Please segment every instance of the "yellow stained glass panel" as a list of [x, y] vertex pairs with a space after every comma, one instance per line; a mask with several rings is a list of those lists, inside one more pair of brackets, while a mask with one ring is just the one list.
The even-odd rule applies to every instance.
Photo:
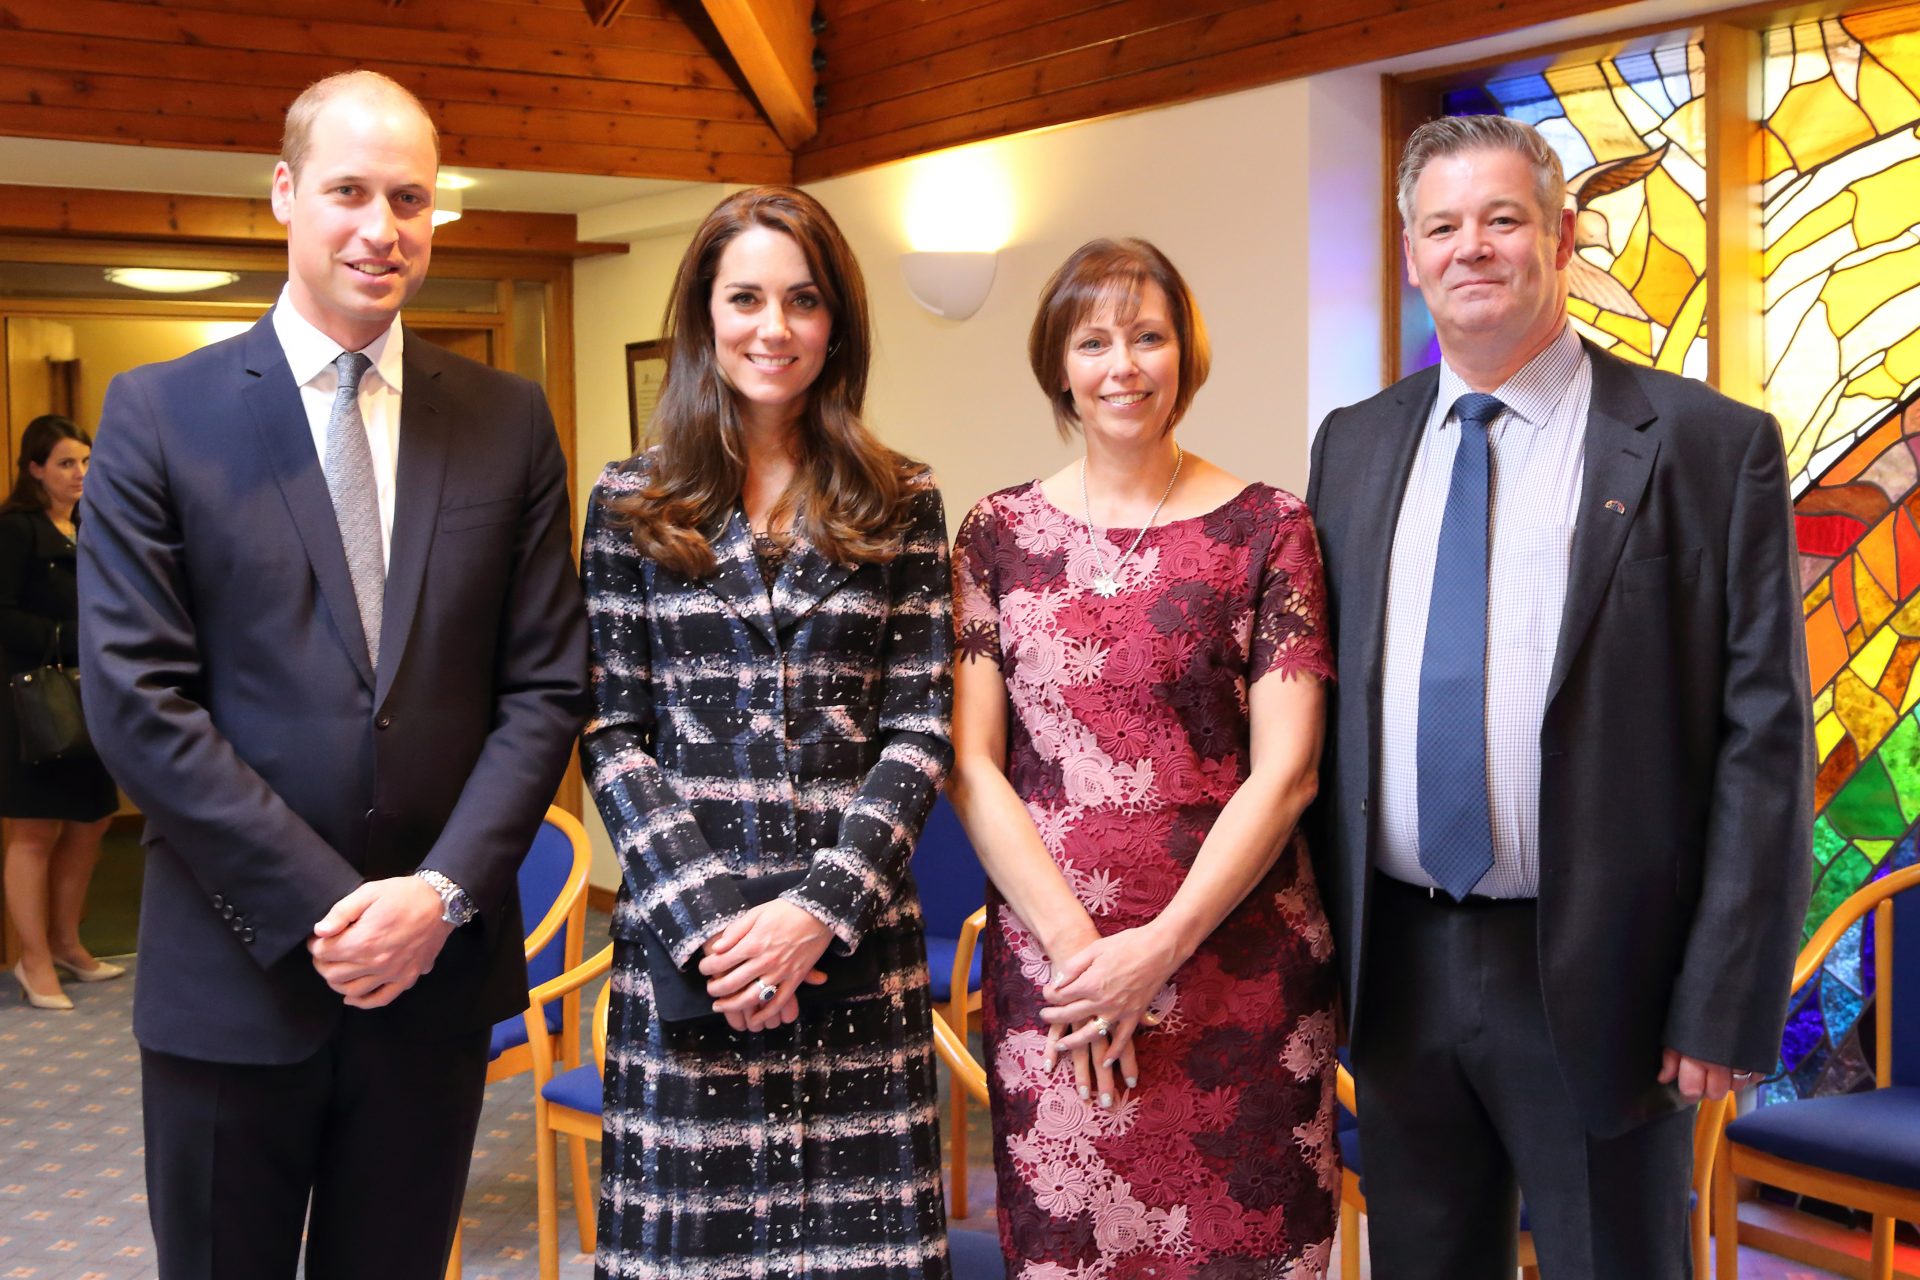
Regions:
[[1876, 60], [1865, 60], [1861, 65], [1859, 83], [1860, 103], [1876, 132], [1882, 134], [1920, 120], [1920, 103], [1895, 75]]
[[1857, 244], [1864, 246], [1877, 244], [1903, 232], [1920, 222], [1920, 156], [1856, 181], [1852, 189], [1858, 201], [1853, 220]]
[[1880, 255], [1856, 266], [1834, 271], [1819, 294], [1827, 307], [1828, 322], [1834, 334], [1845, 334], [1879, 306], [1920, 283], [1920, 245]]
[[1817, 165], [1877, 136], [1865, 114], [1829, 78], [1790, 88], [1768, 125], [1786, 147], [1794, 166], [1803, 170]]
[[1649, 214], [1661, 240], [1670, 248], [1679, 252], [1696, 276], [1705, 270], [1705, 221], [1698, 203], [1678, 185], [1662, 167], [1649, 174], [1645, 182]]
[[1670, 327], [1697, 278], [1689, 263], [1657, 237], [1650, 238], [1646, 268], [1632, 292], [1655, 322]]
[[1763, 257], [1763, 275], [1770, 276], [1781, 262], [1794, 253], [1812, 244], [1839, 227], [1853, 221], [1856, 200], [1852, 190], [1841, 192], [1796, 222], [1765, 250]]

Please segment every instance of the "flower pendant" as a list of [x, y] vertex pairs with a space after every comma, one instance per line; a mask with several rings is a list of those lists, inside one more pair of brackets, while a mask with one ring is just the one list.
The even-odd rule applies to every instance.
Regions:
[[1115, 596], [1121, 588], [1115, 578], [1109, 574], [1101, 573], [1094, 578], [1092, 583], [1093, 589], [1098, 595], [1109, 598]]

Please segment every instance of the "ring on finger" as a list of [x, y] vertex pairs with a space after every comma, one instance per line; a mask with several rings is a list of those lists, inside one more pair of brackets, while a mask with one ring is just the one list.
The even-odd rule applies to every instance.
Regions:
[[1094, 1019], [1094, 1027], [1098, 1036], [1105, 1037], [1110, 1036], [1111, 1024], [1105, 1016], [1096, 1015]]
[[759, 1002], [764, 1004], [773, 1000], [778, 994], [778, 988], [761, 977], [758, 981], [756, 996]]

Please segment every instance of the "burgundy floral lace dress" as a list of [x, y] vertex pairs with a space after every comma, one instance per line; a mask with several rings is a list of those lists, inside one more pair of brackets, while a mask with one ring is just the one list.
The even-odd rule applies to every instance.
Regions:
[[[1036, 939], [996, 892], [989, 891], [983, 999], [1002, 1242], [1018, 1279], [1323, 1277], [1330, 1256], [1339, 1176], [1331, 1053], [1336, 1032], [1331, 942], [1302, 837], [1296, 832], [1273, 869], [1175, 975], [1156, 1006], [1165, 1021], [1138, 1039], [1139, 1085], [1109, 1112], [1080, 1099], [1069, 1068], [1045, 1071], [1041, 989], [1050, 969]], [[1056, 862], [1104, 935], [1149, 922], [1171, 901], [1218, 814], [1248, 773], [1248, 685], [1266, 676], [1332, 676], [1319, 552], [1305, 504], [1259, 483], [1210, 513], [1152, 528], [1119, 572], [1119, 592], [1106, 598], [1092, 588], [1099, 569], [1084, 526], [1030, 484], [989, 495], [964, 520], [955, 550], [957, 658], [998, 664], [1011, 696], [1008, 775]], [[1109, 569], [1137, 531], [1104, 531]]]

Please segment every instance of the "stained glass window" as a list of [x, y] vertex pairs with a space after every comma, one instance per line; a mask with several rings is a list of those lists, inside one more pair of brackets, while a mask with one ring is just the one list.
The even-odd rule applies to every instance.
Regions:
[[[1793, 484], [1819, 759], [1814, 839], [1816, 884], [1803, 939], [1861, 884], [1914, 861], [1920, 812], [1920, 700], [1920, 462], [1920, 141], [1913, 126], [1920, 121], [1920, 9], [1817, 21], [1767, 32], [1762, 72], [1764, 139], [1763, 233], [1765, 404], [1783, 423]], [[1762, 1087], [1768, 1102], [1870, 1086], [1872, 1065], [1860, 1046], [1861, 1015], [1872, 999], [1872, 918], [1851, 929], [1807, 988], [1795, 994], [1782, 1053], [1783, 1077]]]
[[[1802, 932], [1803, 943], [1845, 898], [1873, 877], [1914, 862], [1920, 805], [1920, 541], [1920, 399], [1885, 417], [1824, 471], [1795, 503], [1819, 760], [1816, 795], [1814, 895]], [[1872, 926], [1870, 918], [1851, 929], [1807, 988], [1795, 994], [1782, 1056], [1786, 1074], [1761, 1090], [1767, 1101], [1851, 1090], [1871, 1084], [1871, 1063], [1859, 1048], [1860, 1016], [1872, 993]]]
[[1914, 32], [1920, 13], [1910, 10], [1849, 16], [1769, 31], [1763, 67], [1764, 175], [1762, 219], [1766, 404], [1784, 426], [1794, 492], [1802, 493], [1866, 431], [1920, 387], [1920, 144], [1913, 125], [1920, 120], [1920, 36]]
[[[1626, 359], [1702, 378], [1706, 375], [1706, 286], [1704, 60], [1699, 39], [1685, 32], [1635, 44], [1608, 57], [1561, 60], [1541, 69], [1450, 92], [1443, 101], [1446, 114], [1500, 113], [1532, 123], [1547, 137], [1561, 159], [1577, 214], [1577, 253], [1570, 270], [1570, 312], [1582, 336]], [[1438, 349], [1424, 308], [1415, 292], [1403, 323], [1402, 350], [1411, 370], [1438, 360]]]

